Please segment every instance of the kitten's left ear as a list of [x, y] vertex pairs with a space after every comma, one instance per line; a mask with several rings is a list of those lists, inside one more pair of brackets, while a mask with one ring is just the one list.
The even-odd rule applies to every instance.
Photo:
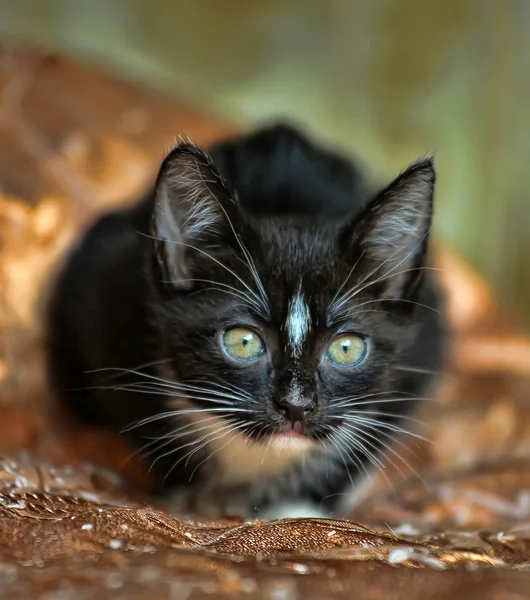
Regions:
[[389, 298], [400, 298], [412, 293], [421, 275], [421, 268], [425, 260], [433, 213], [433, 202], [435, 178], [435, 172], [432, 158], [428, 158], [412, 165], [401, 174], [375, 198], [368, 208], [362, 223], [362, 236], [360, 242], [364, 262], [368, 262], [372, 270], [376, 269], [371, 277], [374, 281], [381, 278], [380, 284], [383, 290], [383, 295]]
[[208, 156], [192, 144], [181, 144], [172, 151], [163, 162], [156, 182], [154, 210], [151, 225], [151, 233], [154, 239], [155, 258], [164, 283], [176, 289], [188, 289], [192, 287], [193, 269], [197, 260], [207, 253], [211, 256], [219, 246], [221, 238], [226, 235], [229, 228], [230, 219], [229, 212], [233, 212], [234, 203]]

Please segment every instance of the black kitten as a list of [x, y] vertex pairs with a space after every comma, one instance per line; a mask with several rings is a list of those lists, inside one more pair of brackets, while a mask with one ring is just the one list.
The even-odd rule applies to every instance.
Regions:
[[245, 516], [317, 515], [336, 512], [345, 493], [364, 481], [401, 428], [401, 420], [426, 393], [442, 357], [443, 322], [438, 311], [440, 301], [426, 260], [432, 217], [435, 174], [430, 159], [415, 163], [371, 200], [359, 175], [345, 160], [315, 147], [293, 129], [278, 126], [215, 146], [208, 155], [191, 144], [181, 144], [164, 159], [153, 194], [131, 209], [102, 217], [74, 252], [58, 284], [50, 315], [49, 361], [52, 380], [61, 401], [78, 417], [125, 433], [159, 473], [162, 488], [173, 490], [175, 505], [213, 515], [227, 513]]

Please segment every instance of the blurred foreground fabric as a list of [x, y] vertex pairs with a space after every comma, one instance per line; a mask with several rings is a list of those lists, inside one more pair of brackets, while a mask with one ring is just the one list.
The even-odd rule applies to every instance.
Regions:
[[442, 243], [438, 243], [437, 260], [447, 292], [454, 331], [452, 356], [437, 393], [422, 405], [420, 432], [429, 442], [396, 440], [387, 465], [349, 521], [299, 519], [268, 523], [228, 521], [175, 520], [137, 491], [148, 490], [149, 478], [143, 466], [134, 462], [119, 440], [102, 432], [89, 431], [62, 420], [51, 411], [40, 346], [43, 310], [50, 281], [68, 246], [98, 212], [134, 199], [148, 186], [165, 151], [180, 133], [203, 145], [235, 132], [232, 127], [209, 119], [182, 104], [118, 82], [55, 57], [0, 50], [0, 415], [0, 598], [184, 598], [241, 597], [278, 599], [346, 597], [398, 599], [501, 598], [506, 600], [530, 597], [530, 343], [498, 309], [485, 283]]

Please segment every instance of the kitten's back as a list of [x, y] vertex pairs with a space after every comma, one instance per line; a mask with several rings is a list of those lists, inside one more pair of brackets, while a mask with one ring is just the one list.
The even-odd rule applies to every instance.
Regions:
[[[142, 233], [147, 233], [151, 209], [151, 199], [146, 199], [133, 208], [114, 212], [103, 216], [91, 227], [77, 247], [73, 249], [65, 268], [58, 279], [49, 312], [47, 341], [50, 375], [54, 389], [62, 391], [58, 400], [71, 400], [70, 407], [79, 417], [94, 422], [100, 421], [98, 394], [91, 388], [99, 377], [93, 371], [113, 367], [132, 367], [149, 361], [150, 352], [149, 343], [151, 327], [147, 320], [146, 302], [148, 297], [148, 287], [144, 272], [149, 241]], [[102, 373], [101, 380], [109, 379], [107, 374]]]
[[364, 179], [357, 168], [337, 154], [314, 145], [298, 131], [287, 125], [281, 124], [262, 129], [253, 134], [218, 144], [209, 151], [213, 161], [222, 176], [236, 193], [243, 206], [253, 213], [320, 215], [332, 216], [351, 211], [354, 206], [359, 212], [367, 205], [369, 195]]

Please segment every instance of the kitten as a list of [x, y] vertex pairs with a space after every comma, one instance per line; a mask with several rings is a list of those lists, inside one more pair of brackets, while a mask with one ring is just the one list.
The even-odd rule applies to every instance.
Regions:
[[403, 419], [429, 391], [443, 356], [444, 322], [438, 311], [442, 303], [427, 260], [435, 175], [431, 159], [415, 163], [372, 198], [357, 170], [341, 158], [314, 145], [293, 128], [279, 125], [219, 144], [206, 153], [190, 143], [181, 143], [164, 160], [153, 192], [136, 206], [101, 217], [75, 249], [59, 280], [49, 315], [48, 352], [51, 381], [62, 404], [78, 418], [124, 433], [158, 474], [161, 490], [172, 495], [175, 508], [216, 516], [227, 514], [263, 518], [336, 514], [342, 497], [365, 482], [403, 424]]

